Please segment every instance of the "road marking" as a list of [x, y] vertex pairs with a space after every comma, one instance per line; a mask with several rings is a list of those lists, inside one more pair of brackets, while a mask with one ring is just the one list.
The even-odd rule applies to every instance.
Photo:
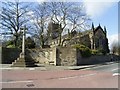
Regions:
[[[92, 67], [93, 68], [97, 69], [95, 68], [97, 68], [109, 66], [108, 64], [104, 65], [96, 65]], [[86, 70], [89, 69], [87, 70], [91, 69], [91, 66], [90, 68], [85, 68]], [[113, 65], [115, 64], [113, 63], [112, 63]], [[110, 63], [110, 65], [111, 65], [111, 64]]]
[[29, 68], [29, 70], [35, 70], [35, 68]]
[[91, 76], [98, 74], [96, 73], [92, 73], [94, 74], [90, 74], [78, 76], [74, 76], [64, 77], [58, 78], [59, 80], [66, 79], [76, 78], [80, 77], [81, 78]]
[[1, 70], [4, 69], [13, 69], [11, 68], [0, 68]]
[[32, 81], [10, 81], [8, 82], [0, 82], [1, 83], [23, 83], [30, 82], [34, 82]]
[[119, 69], [120, 68], [117, 68], [110, 71], [115, 71]]
[[16, 67], [12, 68], [0, 68], [0, 70], [14, 70], [21, 69], [22, 71], [22, 69], [35, 70], [35, 68], [25, 68]]
[[120, 73], [115, 73], [111, 76], [116, 76], [120, 75]]

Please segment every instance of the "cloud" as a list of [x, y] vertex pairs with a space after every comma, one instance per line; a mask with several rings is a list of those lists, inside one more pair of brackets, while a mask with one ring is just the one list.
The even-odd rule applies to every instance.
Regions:
[[96, 1], [94, 0], [95, 1], [91, 0], [87, 1], [89, 0], [84, 0], [83, 3], [85, 7], [86, 11], [87, 14], [92, 18], [97, 18], [103, 14], [104, 12], [105, 14], [105, 11], [109, 9], [113, 4], [113, 2], [116, 2], [118, 0], [111, 0], [107, 1], [107, 2], [103, 0], [98, 0]]
[[47, 1], [45, 0], [35, 0], [40, 3]]
[[[118, 43], [118, 37], [120, 36], [120, 32], [119, 34], [114, 34], [109, 36], [108, 34], [108, 39], [110, 50], [112, 47], [112, 45]], [[119, 39], [120, 39], [120, 38], [119, 37]]]

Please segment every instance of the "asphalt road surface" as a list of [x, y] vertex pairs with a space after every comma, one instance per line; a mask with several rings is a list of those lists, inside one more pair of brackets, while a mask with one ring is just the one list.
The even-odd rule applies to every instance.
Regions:
[[97, 66], [92, 68], [88, 68], [89, 70], [93, 70], [101, 72], [110, 72], [114, 74], [117, 73], [119, 74], [120, 72], [120, 68], [117, 66], [120, 66], [120, 63], [113, 63], [111, 64], [100, 64]]
[[119, 72], [118, 63], [113, 63], [111, 64], [105, 64], [97, 65], [96, 67], [88, 68], [80, 70], [58, 70], [42, 71], [38, 69], [14, 69], [2, 70], [2, 81], [0, 83], [2, 84], [2, 88], [118, 88], [118, 82]]

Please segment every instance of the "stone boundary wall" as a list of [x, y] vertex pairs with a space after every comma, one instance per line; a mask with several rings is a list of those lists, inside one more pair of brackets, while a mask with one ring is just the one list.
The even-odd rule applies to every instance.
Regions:
[[32, 49], [30, 50], [31, 54], [30, 54], [32, 58], [36, 60], [38, 63], [42, 64], [46, 64], [50, 65], [48, 64], [56, 65], [56, 48], [48, 48], [44, 49]]
[[57, 63], [55, 63], [59, 66], [72, 66], [77, 65], [77, 49], [76, 48], [66, 47], [58, 47], [57, 50]]
[[34, 59], [41, 64], [49, 65], [64, 66], [73, 65], [77, 65], [77, 55], [76, 57], [77, 53], [77, 50], [75, 48], [67, 47], [51, 47], [53, 48], [39, 49], [29, 50], [31, 51], [31, 55], [33, 59]]
[[116, 61], [120, 61], [120, 56], [112, 55], [96, 55], [94, 56], [93, 54], [93, 56], [86, 58], [79, 58], [78, 63], [78, 65], [85, 65], [89, 64], [87, 65], [92, 64], [97, 64], [107, 62]]
[[[52, 47], [54, 48], [38, 49], [33, 49], [29, 50], [30, 52], [30, 56], [36, 61], [41, 64], [53, 65], [62, 66], [67, 66], [80, 65], [95, 64], [107, 62], [113, 61], [117, 61], [119, 60], [120, 62], [120, 56], [112, 55], [98, 55], [92, 56], [88, 58], [82, 58], [81, 55], [80, 51], [77, 49], [69, 47]], [[20, 54], [21, 50], [17, 48], [2, 48], [0, 49], [1, 51], [0, 50], [1, 58], [1, 63], [4, 64], [12, 64], [12, 62], [18, 58]]]
[[19, 57], [21, 50], [17, 48], [5, 48], [3, 46], [0, 52], [2, 57], [1, 64], [12, 64], [12, 62], [13, 62]]

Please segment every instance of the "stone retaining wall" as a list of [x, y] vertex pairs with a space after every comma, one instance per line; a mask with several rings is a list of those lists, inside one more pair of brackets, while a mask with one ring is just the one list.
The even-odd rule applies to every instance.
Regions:
[[21, 50], [17, 48], [2, 48], [2, 51], [0, 53], [2, 53], [2, 58], [1, 63], [4, 64], [12, 64], [13, 61], [14, 63], [14, 59], [15, 60], [19, 57]]
[[[46, 64], [51, 65], [49, 64], [54, 65], [63, 66], [78, 65], [94, 64], [95, 64], [107, 62], [110, 62], [112, 58], [112, 61], [116, 61], [120, 60], [120, 56], [110, 55], [98, 55], [97, 57], [97, 55], [89, 57], [90, 58], [82, 58], [81, 55], [80, 51], [77, 49], [69, 47], [52, 47], [54, 48], [40, 49], [35, 49], [29, 50], [30, 52], [30, 56], [36, 61], [41, 64]], [[1, 63], [4, 64], [10, 64], [19, 57], [19, 55], [21, 51], [20, 49], [14, 48], [2, 48], [2, 52], [1, 51], [0, 53], [2, 53], [2, 61]]]
[[33, 49], [29, 51], [31, 51], [31, 55], [33, 59], [34, 59], [41, 64], [49, 64], [56, 65], [56, 48], [47, 48], [45, 49]]
[[77, 49], [69, 47], [58, 47], [57, 50], [57, 65], [66, 66], [77, 65]]
[[93, 64], [97, 64], [107, 62], [116, 61], [120, 61], [120, 56], [112, 55], [96, 55], [94, 56], [93, 54], [93, 56], [86, 58], [79, 58], [78, 62], [79, 60], [78, 65], [82, 65]]

